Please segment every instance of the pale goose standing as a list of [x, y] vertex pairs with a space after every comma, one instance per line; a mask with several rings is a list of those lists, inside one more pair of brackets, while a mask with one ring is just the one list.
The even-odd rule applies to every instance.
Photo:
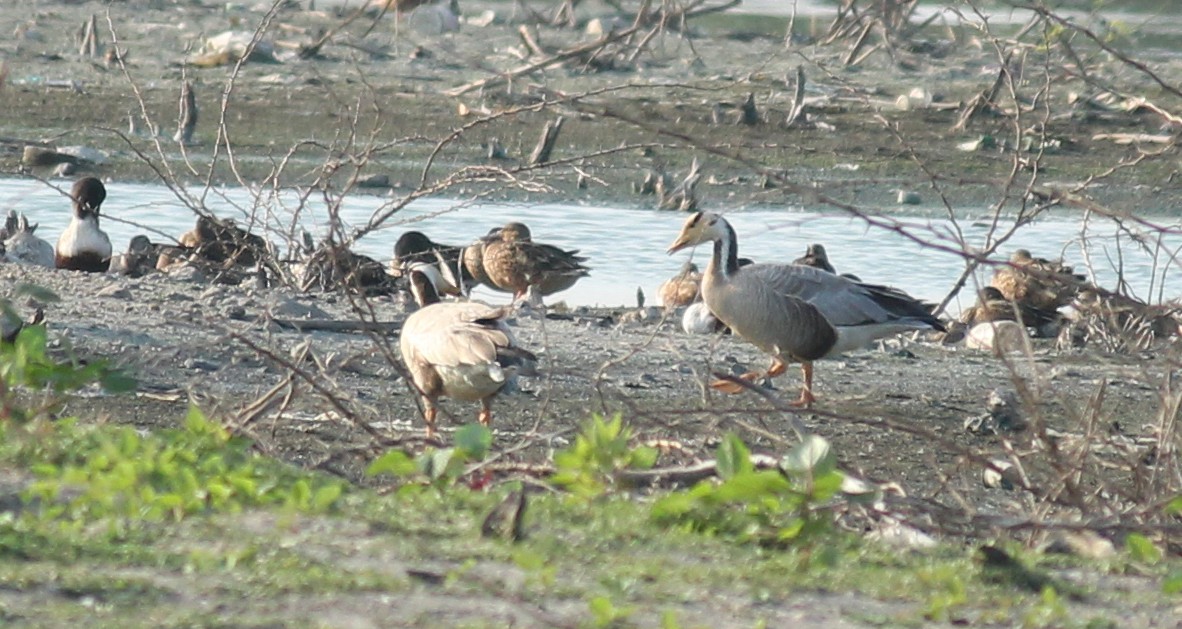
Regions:
[[73, 216], [70, 222], [59, 238], [55, 250], [55, 268], [104, 273], [108, 271], [113, 251], [109, 238], [99, 225], [99, 216], [100, 208], [106, 196], [106, 190], [101, 181], [93, 177], [87, 177], [75, 182], [71, 192], [73, 203]]
[[[928, 329], [943, 330], [941, 323], [929, 313], [927, 306], [896, 289], [860, 283], [807, 266], [778, 264], [739, 265], [737, 237], [733, 228], [719, 215], [696, 212], [684, 225], [679, 236], [667, 250], [672, 253], [697, 244], [714, 241], [713, 255], [702, 280], [701, 293], [710, 311], [736, 334], [771, 355], [773, 360], [766, 374], [769, 378], [784, 372], [787, 362], [802, 362], [804, 381], [798, 405], [810, 406], [815, 399], [812, 391], [813, 361], [863, 346], [873, 340], [903, 331]], [[742, 387], [720, 380], [712, 385], [723, 391], [738, 392]], [[758, 378], [761, 374], [752, 372], [743, 376], [750, 380]]]
[[507, 307], [495, 308], [479, 302], [440, 302], [436, 289], [426, 274], [414, 269], [409, 273], [412, 290], [422, 308], [408, 317], [400, 333], [400, 350], [415, 387], [422, 396], [428, 437], [434, 436], [438, 397], [444, 396], [466, 401], [480, 401], [482, 406], [477, 419], [487, 427], [492, 420], [491, 401], [515, 373], [531, 375], [537, 360], [535, 355], [519, 346], [504, 320], [511, 310]]

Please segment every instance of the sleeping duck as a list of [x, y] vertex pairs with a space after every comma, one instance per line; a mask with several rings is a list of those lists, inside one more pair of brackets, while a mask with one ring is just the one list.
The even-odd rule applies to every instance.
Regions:
[[446, 269], [445, 276], [449, 275], [456, 277], [456, 288], [463, 289], [471, 285], [474, 280], [463, 263], [462, 259], [464, 248], [435, 242], [421, 232], [412, 230], [402, 234], [395, 244], [392, 270], [398, 275], [412, 263], [418, 262], [439, 265], [441, 269]]
[[[782, 373], [788, 362], [801, 362], [805, 381], [797, 405], [810, 406], [815, 400], [812, 390], [813, 362], [861, 347], [873, 340], [908, 330], [944, 330], [927, 305], [894, 288], [860, 283], [815, 268], [792, 264], [756, 264], [744, 267], [739, 266], [737, 236], [733, 228], [719, 215], [699, 212], [690, 217], [668, 250], [670, 254], [695, 245], [713, 242], [713, 254], [702, 280], [701, 293], [707, 308], [737, 335], [772, 356], [772, 363], [765, 375], [771, 377]], [[732, 394], [744, 388], [732, 382], [719, 381], [711, 385], [718, 389]], [[742, 377], [754, 381], [765, 374], [751, 372]]]
[[3, 244], [3, 256], [6, 261], [21, 264], [51, 268], [55, 268], [55, 258], [54, 247], [34, 233], [38, 225], [29, 223], [25, 216], [14, 211], [10, 211], [3, 229], [0, 233], [0, 240]]
[[195, 227], [181, 236], [179, 243], [182, 248], [193, 250], [200, 258], [226, 267], [235, 265], [252, 266], [262, 259], [267, 248], [266, 243], [262, 238], [236, 226], [232, 220], [215, 218], [211, 216], [202, 215], [197, 218]]
[[515, 300], [523, 298], [532, 286], [536, 293], [543, 296], [553, 294], [569, 288], [581, 278], [589, 275], [589, 268], [583, 265], [587, 258], [578, 255], [578, 250], [564, 250], [551, 245], [533, 242], [529, 228], [520, 222], [512, 222], [499, 229], [499, 239], [494, 239], [484, 245], [482, 252], [482, 266], [491, 284], [503, 290], [512, 291]]
[[686, 261], [679, 273], [661, 284], [658, 289], [663, 305], [666, 309], [671, 309], [692, 304], [698, 299], [701, 274], [697, 266], [690, 261]]
[[990, 285], [998, 290], [1005, 299], [1017, 303], [1022, 316], [1021, 324], [1038, 330], [1040, 336], [1045, 336], [1044, 329], [1052, 336], [1057, 333], [1059, 309], [1071, 303], [1081, 288], [1087, 286], [1086, 278], [1082, 275], [1074, 273], [1072, 268], [1060, 262], [1033, 257], [1027, 249], [1018, 249], [1012, 254], [1008, 265], [997, 267], [991, 279]]
[[95, 177], [87, 177], [75, 182], [71, 192], [73, 203], [73, 216], [69, 224], [58, 239], [55, 251], [55, 268], [93, 272], [107, 272], [113, 251], [108, 235], [99, 227], [99, 218], [100, 208], [106, 196], [105, 185]]
[[400, 352], [415, 387], [422, 397], [428, 438], [434, 436], [437, 411], [437, 399], [442, 396], [467, 401], [480, 401], [481, 408], [477, 419], [487, 427], [492, 421], [491, 401], [515, 374], [532, 375], [538, 357], [519, 346], [504, 320], [511, 313], [508, 307], [495, 308], [479, 302], [441, 302], [437, 291], [427, 274], [416, 269], [408, 273], [412, 291], [421, 308], [408, 317], [400, 332]]

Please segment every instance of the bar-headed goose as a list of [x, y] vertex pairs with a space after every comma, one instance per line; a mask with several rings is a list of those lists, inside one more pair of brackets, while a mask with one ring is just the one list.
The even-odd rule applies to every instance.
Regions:
[[[815, 400], [812, 391], [813, 361], [860, 347], [875, 339], [908, 330], [930, 329], [943, 330], [941, 323], [929, 313], [928, 307], [897, 289], [860, 283], [807, 266], [784, 264], [756, 264], [740, 268], [736, 232], [721, 216], [709, 213], [696, 213], [686, 221], [679, 236], [667, 250], [671, 253], [712, 240], [714, 251], [702, 281], [702, 296], [710, 311], [736, 334], [772, 356], [772, 364], [766, 374], [769, 378], [784, 372], [787, 362], [802, 362], [804, 382], [798, 404], [808, 406]], [[742, 387], [720, 380], [712, 385], [726, 392], [738, 392]], [[762, 374], [748, 373], [743, 378], [756, 379]]]
[[538, 357], [519, 346], [504, 320], [510, 311], [508, 307], [496, 308], [477, 302], [440, 302], [437, 291], [427, 275], [418, 270], [411, 270], [409, 279], [417, 300], [422, 307], [408, 317], [400, 332], [400, 352], [415, 386], [422, 396], [428, 437], [435, 435], [436, 401], [441, 396], [467, 401], [480, 401], [479, 421], [487, 426], [492, 420], [491, 401], [515, 373], [532, 375]]
[[570, 288], [579, 279], [589, 274], [589, 268], [583, 265], [587, 258], [578, 255], [578, 250], [565, 250], [551, 245], [533, 242], [529, 228], [520, 222], [512, 222], [499, 229], [500, 239], [486, 243], [482, 251], [482, 264], [491, 284], [501, 289], [513, 292], [515, 300], [523, 298], [532, 285], [539, 295], [550, 295]]
[[55, 268], [93, 272], [107, 272], [113, 250], [108, 235], [99, 227], [99, 212], [106, 195], [105, 185], [95, 177], [87, 177], [75, 182], [71, 192], [73, 203], [73, 216], [67, 227], [60, 236], [55, 249]]

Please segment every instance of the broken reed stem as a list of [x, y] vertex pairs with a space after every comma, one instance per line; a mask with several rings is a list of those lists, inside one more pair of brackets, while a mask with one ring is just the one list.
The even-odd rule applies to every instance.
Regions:
[[198, 119], [198, 109], [195, 97], [195, 92], [191, 81], [185, 80], [182, 85], [179, 104], [178, 128], [173, 137], [174, 141], [186, 146], [191, 144], [193, 135]]
[[560, 132], [565, 119], [563, 116], [559, 116], [544, 126], [541, 138], [531, 154], [529, 162], [532, 165], [539, 165], [548, 162]]

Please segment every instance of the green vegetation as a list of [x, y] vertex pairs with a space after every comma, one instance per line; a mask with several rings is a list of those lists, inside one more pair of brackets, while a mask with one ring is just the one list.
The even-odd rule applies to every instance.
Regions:
[[[403, 625], [438, 624], [444, 617], [474, 626], [505, 626], [520, 618], [547, 625], [555, 608], [581, 626], [710, 626], [715, 600], [727, 600], [741, 623], [776, 625], [782, 610], [808, 600], [818, 622], [842, 619], [879, 625], [915, 625], [929, 620], [1052, 626], [1110, 626], [1111, 621], [1073, 609], [1076, 598], [1132, 605], [1179, 593], [1179, 570], [1147, 538], [1129, 537], [1124, 557], [1101, 568], [1115, 574], [1134, 570], [1161, 580], [1158, 587], [1108, 592], [1029, 588], [983, 568], [971, 549], [944, 546], [924, 552], [902, 551], [865, 542], [835, 526], [842, 476], [825, 441], [811, 436], [770, 467], [754, 465], [746, 444], [730, 435], [717, 447], [717, 476], [685, 488], [655, 493], [629, 486], [623, 472], [653, 468], [659, 452], [635, 444], [623, 418], [592, 417], [568, 448], [555, 454], [552, 485], [565, 491], [531, 493], [523, 542], [481, 538], [481, 522], [508, 490], [473, 491], [473, 474], [492, 451], [492, 434], [475, 425], [456, 432], [453, 447], [383, 454], [368, 469], [374, 480], [391, 480], [393, 491], [364, 489], [267, 458], [193, 408], [179, 428], [143, 434], [132, 428], [53, 417], [56, 393], [96, 384], [114, 392], [126, 388], [127, 379], [103, 364], [78, 365], [47, 356], [44, 329], [31, 325], [0, 351], [7, 418], [0, 426], [0, 621], [6, 626], [56, 626], [100, 621], [127, 627], [253, 625], [340, 626], [357, 615]], [[1077, 564], [1078, 560], [1019, 555], [1021, 570], [1039, 575]], [[499, 605], [500, 615], [441, 616], [454, 608], [481, 609]], [[46, 403], [33, 407], [20, 404], [17, 392], [46, 394]], [[861, 603], [852, 605], [834, 592], [861, 594]]]

